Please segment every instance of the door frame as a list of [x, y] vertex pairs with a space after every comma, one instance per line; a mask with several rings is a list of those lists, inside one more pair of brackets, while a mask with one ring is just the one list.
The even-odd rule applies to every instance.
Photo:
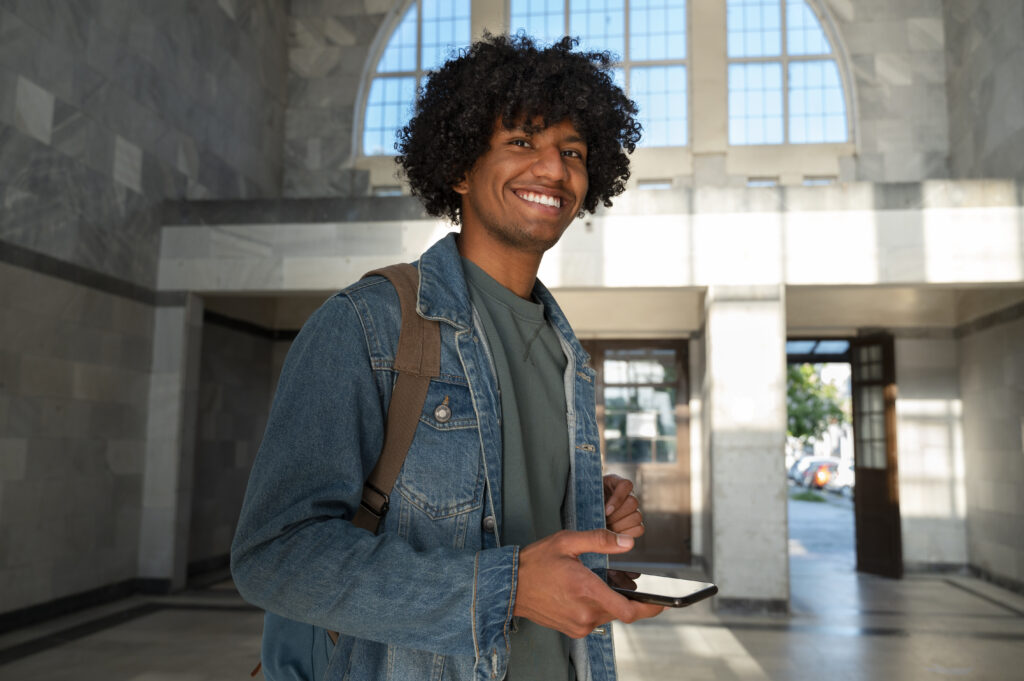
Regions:
[[[851, 339], [852, 361], [851, 390], [853, 394], [854, 428], [854, 452], [856, 491], [854, 499], [857, 564], [857, 571], [899, 579], [903, 574], [902, 538], [899, 496], [896, 403], [898, 393], [895, 370], [894, 341], [892, 334], [870, 333]], [[879, 413], [865, 408], [860, 388], [881, 388], [881, 411], [884, 434], [881, 440], [873, 439], [874, 444], [881, 443], [884, 450], [880, 460], [876, 454], [868, 455], [864, 435], [869, 426], [865, 420], [868, 415]], [[877, 346], [880, 355], [877, 362], [862, 360], [863, 350]], [[866, 365], [877, 365], [880, 369], [878, 377], [865, 377]]]
[[664, 519], [677, 528], [678, 542], [658, 541], [657, 533], [660, 519], [655, 512], [645, 513], [649, 530], [656, 531], [639, 538], [629, 556], [630, 561], [660, 563], [691, 563], [692, 557], [693, 520], [691, 490], [689, 338], [659, 339], [642, 339], [601, 339], [581, 340], [582, 345], [591, 356], [591, 363], [597, 374], [595, 386], [596, 406], [602, 461], [606, 473], [615, 473], [634, 481], [643, 512], [645, 486], [663, 484], [658, 479], [672, 464], [656, 461], [632, 463], [608, 462], [605, 457], [606, 448], [605, 435], [604, 372], [603, 368], [604, 352], [610, 349], [670, 349], [674, 351], [678, 379], [676, 383], [676, 402], [674, 408], [676, 431], [676, 461], [670, 478], [675, 488], [671, 490], [662, 490], [660, 495], [670, 493], [676, 502], [674, 508], [665, 515], [676, 516], [674, 521], [670, 518]]

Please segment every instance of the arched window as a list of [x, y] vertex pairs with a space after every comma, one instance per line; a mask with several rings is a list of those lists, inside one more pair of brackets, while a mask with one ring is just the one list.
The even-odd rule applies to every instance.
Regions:
[[815, 13], [804, 0], [727, 0], [727, 33], [729, 112], [729, 144], [734, 145], [829, 143], [847, 142], [849, 137], [845, 97], [834, 50]]
[[644, 131], [640, 146], [686, 146], [688, 137], [686, 0], [510, 0], [511, 31], [523, 30], [543, 42], [553, 42], [565, 35], [580, 36], [582, 48], [609, 51], [622, 58], [615, 78], [638, 104]]
[[452, 50], [470, 44], [470, 0], [414, 0], [399, 21], [378, 61], [369, 87], [362, 130], [362, 154], [368, 156], [394, 154], [395, 132], [408, 120], [415, 97], [416, 88], [426, 72], [439, 66]]
[[[778, 184], [832, 182], [841, 176], [841, 160], [855, 154], [852, 83], [838, 36], [830, 33], [826, 13], [809, 0], [420, 0], [412, 0], [384, 37], [386, 44], [362, 86], [364, 108], [354, 134], [359, 153], [354, 165], [370, 171], [374, 192], [400, 192], [390, 155], [394, 153], [395, 132], [408, 120], [417, 87], [430, 69], [486, 29], [499, 33], [523, 30], [545, 44], [569, 35], [581, 37], [583, 49], [609, 50], [621, 58], [613, 75], [639, 105], [644, 136], [633, 158], [633, 181], [642, 186], [670, 186], [677, 182], [763, 181]], [[787, 147], [768, 151], [766, 145]]]

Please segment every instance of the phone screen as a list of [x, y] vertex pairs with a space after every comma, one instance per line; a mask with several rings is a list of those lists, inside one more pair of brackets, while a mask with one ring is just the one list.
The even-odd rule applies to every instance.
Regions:
[[609, 585], [618, 592], [635, 600], [673, 607], [683, 607], [716, 594], [718, 590], [717, 586], [711, 583], [610, 569], [607, 578]]

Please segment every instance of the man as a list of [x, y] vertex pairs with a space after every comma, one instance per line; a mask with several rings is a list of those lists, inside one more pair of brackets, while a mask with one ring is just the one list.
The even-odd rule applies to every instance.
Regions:
[[[628, 157], [639, 138], [635, 106], [610, 79], [608, 55], [573, 52], [570, 39], [543, 50], [523, 37], [488, 37], [432, 74], [400, 139], [398, 162], [429, 213], [462, 224], [458, 236], [448, 235], [419, 259], [418, 313], [441, 324], [441, 377], [432, 380], [414, 439], [391, 497], [391, 508], [376, 536], [351, 524], [363, 485], [381, 450], [400, 323], [396, 292], [382, 277], [365, 278], [332, 298], [309, 319], [289, 352], [259, 455], [254, 466], [232, 553], [233, 576], [242, 595], [267, 610], [263, 663], [272, 679], [484, 679], [604, 681], [616, 677], [608, 622], [654, 616], [662, 608], [630, 601], [611, 590], [592, 570], [606, 566], [606, 555], [627, 552], [644, 527], [629, 481], [601, 475], [593, 369], [554, 300], [536, 277], [542, 257], [575, 218], [621, 192], [628, 175]], [[341, 632], [336, 645], [327, 631]]]

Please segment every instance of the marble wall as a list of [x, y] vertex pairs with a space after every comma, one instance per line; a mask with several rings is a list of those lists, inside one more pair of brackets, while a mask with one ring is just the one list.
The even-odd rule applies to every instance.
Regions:
[[0, 613], [135, 578], [139, 544], [142, 486], [147, 430], [147, 403], [153, 327], [153, 306], [0, 262], [0, 428]]
[[284, 195], [291, 197], [354, 196], [367, 193], [368, 174], [347, 167], [351, 161], [354, 117], [356, 112], [358, 90], [374, 39], [393, 6], [397, 4], [395, 0], [294, 0], [291, 4], [288, 38], [289, 59], [288, 100], [285, 133]]
[[1019, 588], [1024, 582], [1024, 478], [1024, 343], [1024, 307], [1017, 306], [1014, 319], [965, 334], [959, 341], [959, 371], [963, 408], [963, 421], [966, 467], [968, 558], [971, 564], [994, 577], [1009, 580]]
[[197, 436], [194, 460], [194, 476], [188, 558], [189, 564], [194, 565], [227, 557], [242, 503], [250, 469], [263, 435], [269, 409], [273, 379], [276, 375], [274, 357], [275, 341], [266, 334], [236, 328], [208, 320], [203, 326]]
[[280, 195], [287, 66], [285, 4], [274, 0], [175, 0], [83, 0], [70, 3], [0, 0], [0, 200], [0, 239], [144, 286], [154, 284], [159, 222], [156, 206], [165, 198], [241, 198]]
[[[949, 177], [950, 129], [947, 103], [945, 33], [942, 0], [817, 0], [816, 4], [833, 24], [841, 48], [849, 55], [858, 141], [854, 178], [867, 181], [900, 182]], [[372, 67], [372, 44], [377, 34], [401, 3], [391, 0], [364, 0], [358, 3], [341, 0], [300, 0], [292, 3], [289, 37], [289, 92], [285, 149], [285, 195], [294, 197], [355, 195], [366, 191], [366, 178], [343, 167], [351, 163], [353, 131], [359, 115], [358, 89], [365, 68]], [[1013, 89], [1003, 89], [1009, 98]]]
[[833, 21], [850, 60], [855, 87], [858, 138], [857, 179], [880, 182], [905, 182], [948, 177], [949, 129], [947, 114], [943, 14], [941, 0], [820, 0]]
[[1024, 71], [1024, 4], [1017, 0], [944, 0], [947, 49], [946, 66], [949, 75], [947, 85], [950, 112], [951, 170], [954, 177], [1024, 177], [1024, 91], [1020, 74]]
[[966, 514], [962, 412], [957, 361], [957, 342], [951, 332], [936, 332], [933, 337], [896, 337], [895, 354], [898, 395], [896, 406], [899, 492], [904, 562], [909, 569], [941, 568], [966, 565]]

